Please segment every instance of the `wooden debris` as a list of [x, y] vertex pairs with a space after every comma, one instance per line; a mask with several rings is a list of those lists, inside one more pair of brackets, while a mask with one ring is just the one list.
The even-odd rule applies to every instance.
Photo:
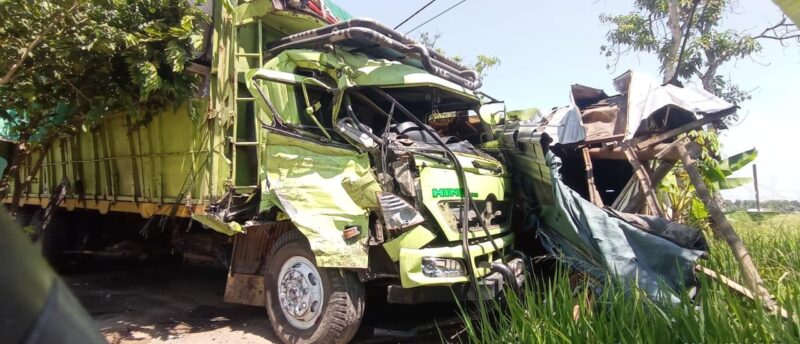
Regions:
[[[628, 182], [623, 191], [614, 202], [612, 207], [623, 213], [638, 213], [642, 208], [645, 203], [645, 195], [641, 189], [637, 189], [630, 197], [630, 199], [626, 204], [622, 204], [623, 200], [622, 198], [625, 194], [627, 189], [632, 188], [634, 183], [638, 183], [638, 179], [634, 175]], [[663, 159], [653, 171], [650, 177], [653, 187], [659, 184], [664, 177], [670, 172], [677, 161], [665, 159], [663, 158], [670, 154], [658, 155], [654, 156], [658, 159]], [[700, 153], [700, 148], [697, 143], [691, 142], [686, 144], [686, 148], [690, 155], [695, 159]], [[678, 151], [674, 146], [677, 141], [668, 146], [663, 152], [674, 151], [677, 157]], [[675, 160], [679, 160], [678, 156]]]
[[720, 120], [730, 115], [730, 112], [724, 111], [726, 112], [721, 112], [711, 115], [706, 115], [702, 118], [685, 124], [679, 127], [675, 128], [642, 141], [636, 145], [636, 148], [642, 149], [687, 132], [700, 128], [704, 125]]
[[588, 191], [590, 198], [591, 202], [599, 207], [604, 207], [602, 199], [594, 181], [593, 168], [591, 159], [588, 148], [584, 146], [582, 149], [583, 157], [585, 165], [585, 169], [587, 178]]
[[[697, 264], [694, 270], [716, 281], [721, 283], [739, 295], [755, 301], [758, 300], [755, 294], [749, 289], [739, 284], [726, 276], [706, 267]], [[770, 296], [771, 303], [763, 303], [764, 308], [788, 320], [795, 318], [787, 310], [777, 305]], [[767, 293], [766, 289], [761, 288], [763, 293]]]
[[660, 217], [666, 217], [663, 211], [659, 206], [650, 176], [648, 172], [641, 163], [636, 153], [630, 145], [626, 143], [623, 143], [623, 147], [625, 154], [634, 170], [634, 174], [638, 180], [643, 193], [645, 196], [646, 202], [648, 207], [652, 213]]

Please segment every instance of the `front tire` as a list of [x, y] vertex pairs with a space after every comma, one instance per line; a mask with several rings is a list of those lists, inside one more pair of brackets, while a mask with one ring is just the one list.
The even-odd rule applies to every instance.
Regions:
[[357, 331], [364, 313], [364, 287], [354, 273], [336, 268], [318, 268], [307, 240], [299, 231], [293, 230], [281, 236], [271, 249], [267, 257], [267, 269], [265, 277], [265, 288], [266, 306], [272, 327], [277, 335], [284, 343], [299, 344], [326, 343], [348, 343]]

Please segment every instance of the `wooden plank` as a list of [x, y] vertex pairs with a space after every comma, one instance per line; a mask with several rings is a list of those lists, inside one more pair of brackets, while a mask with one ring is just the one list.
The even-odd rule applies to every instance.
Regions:
[[[721, 283], [739, 295], [754, 301], [758, 299], [752, 291], [724, 275], [721, 274], [711, 269], [705, 267], [698, 264], [694, 267], [696, 271], [714, 280]], [[764, 304], [763, 305], [767, 310], [776, 314], [788, 320], [794, 317], [785, 309], [773, 303], [772, 305]], [[764, 288], [761, 292], [767, 292]]]
[[585, 140], [582, 144], [589, 145], [601, 143], [617, 142], [621, 142], [624, 138], [626, 134], [619, 134], [615, 135], [612, 135], [600, 138], [592, 139]]
[[595, 183], [593, 175], [593, 168], [591, 159], [588, 148], [585, 145], [582, 149], [582, 152], [585, 165], [585, 170], [587, 178], [588, 191], [589, 195], [590, 201], [599, 207], [604, 207], [603, 202]]
[[629, 162], [633, 168], [634, 174], [638, 180], [643, 193], [644, 193], [647, 205], [654, 215], [666, 218], [665, 214], [658, 204], [655, 192], [652, 186], [653, 185], [649, 174], [641, 163], [634, 150], [633, 147], [628, 144], [624, 144], [624, 151]]
[[[640, 190], [635, 191], [630, 197], [628, 203], [623, 206], [621, 204], [622, 200], [621, 198], [624, 194], [626, 190], [633, 186], [631, 184], [639, 182], [634, 175], [628, 182], [618, 198], [613, 204], [614, 209], [626, 213], [637, 213], [641, 210], [645, 200], [645, 194]], [[662, 160], [650, 176], [652, 185], [658, 185], [663, 178], [671, 171], [674, 166], [676, 161], [670, 160]], [[658, 159], [663, 159], [665, 156], [673, 154], [669, 151], [675, 151], [675, 155], [680, 155], [674, 145], [682, 143], [682, 140], [677, 140], [670, 144], [660, 153], [655, 156]], [[700, 153], [700, 148], [698, 144], [691, 142], [685, 146], [691, 157], [696, 158]]]
[[724, 112], [711, 115], [707, 115], [700, 119], [688, 123], [668, 131], [649, 138], [637, 144], [635, 148], [643, 149], [651, 145], [661, 142], [665, 140], [690, 131], [701, 127], [712, 122], [722, 119], [732, 114], [734, 112]]
[[[636, 213], [640, 211], [644, 202], [646, 201], [646, 195], [640, 189], [631, 196], [630, 201], [623, 207], [619, 211], [627, 213]], [[676, 163], [674, 161], [661, 161], [651, 175], [651, 184], [656, 185], [669, 173]], [[639, 178], [635, 175], [629, 180], [628, 184], [637, 183]], [[619, 197], [624, 196], [621, 193]], [[618, 203], [618, 200], [613, 203]], [[628, 188], [627, 184], [625, 188]]]

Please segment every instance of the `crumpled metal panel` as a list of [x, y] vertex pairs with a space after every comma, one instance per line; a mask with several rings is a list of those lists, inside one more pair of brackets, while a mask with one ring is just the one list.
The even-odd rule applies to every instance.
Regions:
[[[265, 173], [262, 184], [262, 202], [260, 209], [265, 210], [273, 206], [278, 206], [307, 238], [319, 267], [367, 268], [368, 211], [357, 203], [370, 198], [368, 193], [373, 192], [375, 183], [368, 179], [373, 178], [367, 155], [351, 150], [319, 144], [267, 131], [264, 163]], [[342, 233], [344, 229], [355, 225], [361, 229], [357, 238], [346, 240]], [[356, 186], [362, 186], [362, 195], [355, 196], [359, 191]], [[353, 184], [347, 181], [360, 181]]]
[[581, 118], [581, 113], [577, 106], [571, 105], [554, 109], [542, 122], [543, 129], [553, 140], [552, 144], [568, 144], [582, 141], [586, 139], [586, 135]]
[[714, 95], [702, 89], [689, 85], [678, 87], [670, 84], [664, 85], [646, 74], [638, 71], [629, 71], [614, 79], [614, 85], [617, 91], [627, 96], [627, 129], [624, 136], [625, 140], [633, 138], [642, 122], [658, 110], [668, 106], [677, 107], [696, 114], [711, 114], [732, 109], [733, 105]]

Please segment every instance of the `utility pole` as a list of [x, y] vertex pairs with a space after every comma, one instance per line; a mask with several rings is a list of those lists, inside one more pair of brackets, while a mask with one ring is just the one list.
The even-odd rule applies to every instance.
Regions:
[[757, 165], [753, 163], [753, 176], [755, 192], [756, 202], [756, 208], [759, 213], [760, 211], [760, 199], [758, 182], [757, 169]]

